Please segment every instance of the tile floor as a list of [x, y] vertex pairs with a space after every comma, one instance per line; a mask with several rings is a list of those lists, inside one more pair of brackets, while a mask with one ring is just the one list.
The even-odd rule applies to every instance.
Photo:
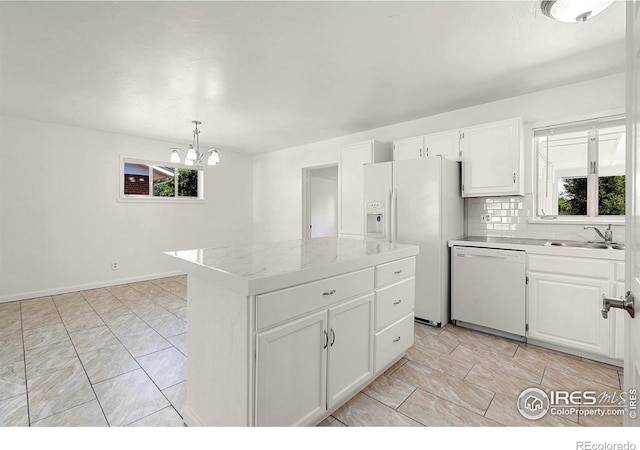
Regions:
[[[177, 276], [118, 286], [0, 304], [0, 426], [184, 426], [179, 412], [184, 405], [186, 390], [186, 276]], [[523, 389], [534, 386], [555, 389], [591, 389], [601, 392], [620, 392], [622, 372], [619, 368], [449, 325], [442, 329], [416, 324], [414, 345], [401, 360], [321, 424], [331, 426], [621, 426], [621, 417], [606, 416], [601, 418], [578, 415], [564, 417], [546, 416], [538, 421], [527, 421], [515, 410], [516, 398]]]

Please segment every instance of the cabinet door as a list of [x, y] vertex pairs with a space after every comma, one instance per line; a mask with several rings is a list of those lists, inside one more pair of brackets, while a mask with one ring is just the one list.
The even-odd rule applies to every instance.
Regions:
[[363, 235], [364, 231], [364, 164], [372, 163], [372, 143], [368, 142], [363, 144], [349, 147], [341, 151], [339, 168], [340, 178], [340, 218], [339, 234]]
[[427, 156], [436, 156], [440, 155], [447, 159], [456, 161], [460, 161], [460, 134], [459, 130], [455, 130], [451, 131], [445, 132], [425, 136], [425, 152]]
[[607, 280], [601, 280], [553, 274], [546, 274], [529, 272], [529, 338], [596, 354], [609, 356], [610, 350], [610, 322], [601, 316], [602, 300], [602, 294], [607, 293], [609, 285]]
[[513, 119], [461, 130], [463, 146], [462, 163], [462, 197], [498, 195], [523, 195], [523, 189], [520, 171], [520, 165], [523, 149], [521, 142], [520, 119]]
[[329, 351], [327, 395], [328, 408], [330, 408], [343, 400], [348, 396], [353, 394], [353, 390], [373, 376], [373, 325], [374, 311], [373, 304], [374, 294], [371, 293], [342, 304], [329, 310]]
[[257, 335], [256, 400], [257, 417], [255, 422], [259, 426], [283, 426], [306, 425], [311, 423], [326, 411], [327, 339], [327, 311], [323, 310]]
[[422, 135], [417, 137], [407, 138], [394, 141], [393, 145], [394, 159], [395, 161], [418, 158], [424, 156], [424, 140]]

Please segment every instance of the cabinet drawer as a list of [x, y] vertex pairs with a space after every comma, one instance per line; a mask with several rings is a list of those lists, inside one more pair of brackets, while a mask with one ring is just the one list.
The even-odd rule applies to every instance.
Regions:
[[256, 300], [257, 318], [257, 329], [261, 329], [315, 310], [368, 291], [373, 290], [374, 282], [374, 269], [371, 268], [294, 287], [257, 296]]
[[406, 277], [411, 276], [415, 274], [415, 257], [408, 258], [376, 266], [376, 287], [383, 286]]
[[379, 332], [375, 336], [375, 372], [377, 373], [384, 369], [387, 365], [400, 356], [413, 345], [414, 339], [414, 314], [411, 313], [400, 320]]
[[414, 310], [415, 296], [415, 277], [411, 277], [377, 290], [376, 295], [375, 318], [375, 329], [378, 331], [405, 316]]
[[533, 255], [529, 254], [528, 259], [529, 271], [557, 274], [562, 274], [601, 279], [608, 279], [609, 275], [609, 261], [594, 259], [553, 256]]

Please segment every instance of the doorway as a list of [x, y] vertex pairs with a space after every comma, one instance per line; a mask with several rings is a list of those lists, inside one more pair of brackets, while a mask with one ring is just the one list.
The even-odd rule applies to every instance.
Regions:
[[303, 199], [302, 237], [306, 239], [321, 237], [337, 237], [338, 211], [338, 164], [304, 168], [302, 173]]

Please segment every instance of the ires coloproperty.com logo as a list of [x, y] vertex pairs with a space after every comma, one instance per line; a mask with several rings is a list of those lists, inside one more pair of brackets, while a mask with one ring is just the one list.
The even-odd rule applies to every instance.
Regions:
[[517, 398], [517, 408], [522, 416], [530, 420], [538, 420], [549, 414], [557, 416], [621, 416], [627, 413], [630, 419], [635, 419], [637, 414], [637, 389], [631, 389], [627, 392], [613, 390], [609, 392], [603, 391], [583, 391], [543, 390], [539, 388], [527, 388]]

